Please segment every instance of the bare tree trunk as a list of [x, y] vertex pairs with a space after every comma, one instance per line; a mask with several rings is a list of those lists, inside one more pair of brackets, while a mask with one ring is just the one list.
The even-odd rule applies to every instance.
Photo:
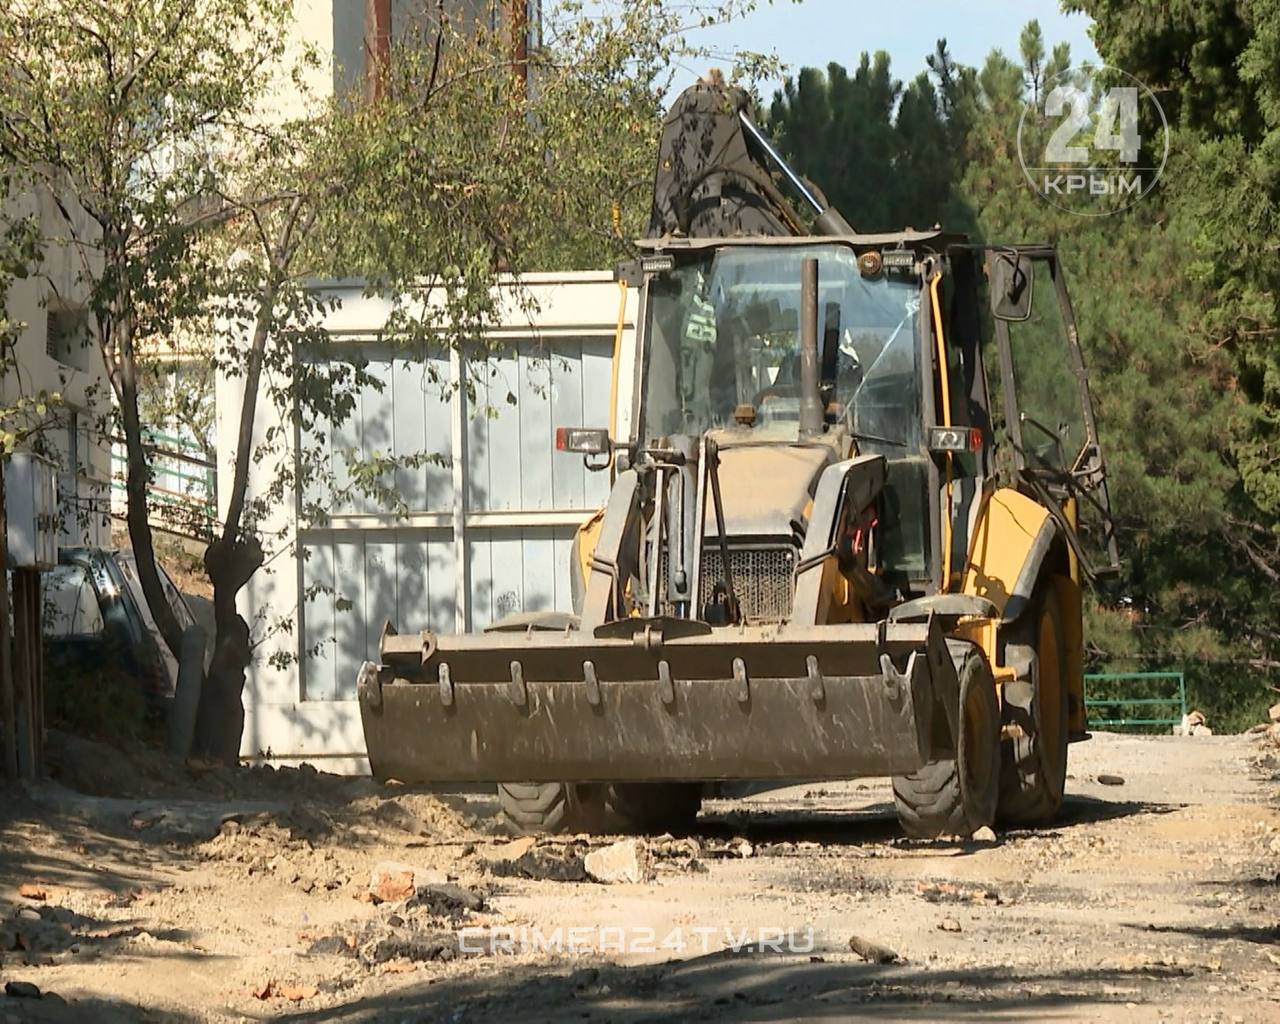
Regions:
[[166, 644], [176, 657], [181, 657], [182, 630], [163, 587], [156, 564], [153, 539], [148, 517], [147, 493], [150, 481], [139, 413], [137, 365], [133, 344], [134, 314], [127, 294], [119, 305], [113, 329], [118, 341], [118, 396], [127, 457], [126, 495], [127, 499], [126, 522], [141, 585], [150, 612]]
[[234, 765], [238, 760], [244, 722], [243, 692], [246, 670], [251, 658], [250, 628], [235, 606], [237, 594], [263, 563], [263, 551], [256, 538], [228, 538], [225, 534], [209, 545], [203, 559], [214, 590], [215, 647], [207, 676], [201, 692], [192, 751], [202, 758]]
[[266, 349], [272, 327], [277, 287], [269, 283], [262, 294], [246, 366], [233, 478], [222, 533], [207, 549], [203, 560], [214, 591], [215, 648], [206, 681], [202, 690], [193, 746], [198, 756], [232, 765], [238, 761], [244, 722], [243, 690], [251, 653], [250, 628], [236, 608], [237, 595], [264, 561], [262, 546], [256, 537], [243, 537], [241, 531], [253, 445], [256, 408]]

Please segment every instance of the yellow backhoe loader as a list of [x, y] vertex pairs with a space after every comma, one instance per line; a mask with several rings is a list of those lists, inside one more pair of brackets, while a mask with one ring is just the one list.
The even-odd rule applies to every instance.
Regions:
[[608, 467], [615, 477], [607, 506], [580, 530], [574, 546], [575, 614], [523, 615], [479, 635], [384, 632], [378, 662], [364, 665], [358, 689], [370, 763], [376, 775], [409, 781], [497, 783], [504, 814], [518, 830], [687, 828], [706, 792], [800, 780], [891, 776], [902, 826], [910, 836], [965, 835], [994, 822], [1047, 823], [1061, 807], [1069, 742], [1087, 736], [1082, 686], [1081, 578], [1094, 570], [1081, 539], [1081, 511], [1101, 525], [1098, 548], [1116, 562], [1103, 464], [1068, 292], [1054, 249], [1043, 245], [980, 246], [938, 229], [861, 235], [776, 153], [738, 91], [701, 83], [673, 106], [662, 137], [650, 235], [618, 278], [639, 292], [630, 437], [576, 426], [557, 431], [556, 447]]

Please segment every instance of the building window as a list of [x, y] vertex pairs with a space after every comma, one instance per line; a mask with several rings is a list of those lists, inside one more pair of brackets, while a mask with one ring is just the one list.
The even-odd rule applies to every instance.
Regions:
[[79, 370], [88, 370], [90, 363], [90, 350], [91, 340], [89, 336], [87, 309], [50, 302], [46, 311], [46, 350], [48, 355], [60, 363]]

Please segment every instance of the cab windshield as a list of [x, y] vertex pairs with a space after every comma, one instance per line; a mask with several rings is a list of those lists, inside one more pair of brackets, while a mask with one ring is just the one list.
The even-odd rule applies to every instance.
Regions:
[[678, 434], [696, 438], [710, 429], [734, 424], [736, 406], [750, 405], [755, 413], [752, 437], [783, 443], [799, 441], [801, 264], [809, 256], [819, 260], [819, 354], [825, 402], [854, 437], [859, 453], [884, 455], [887, 467], [878, 550], [879, 565], [890, 580], [920, 580], [928, 577], [928, 456], [923, 445], [919, 332], [920, 284], [916, 275], [861, 275], [854, 250], [838, 244], [729, 246], [705, 252], [650, 280], [641, 439], [652, 442]]
[[710, 251], [650, 281], [649, 324], [642, 434], [650, 440], [677, 434], [694, 435], [733, 423], [736, 406], [751, 405], [756, 413], [754, 432], [768, 440], [795, 440], [799, 438], [800, 376], [800, 280], [802, 260], [815, 256], [819, 262], [819, 353], [826, 400], [838, 403], [845, 423], [860, 438], [859, 449], [895, 455], [921, 447], [916, 323], [920, 292], [915, 278], [884, 275], [868, 278], [859, 273], [854, 250], [838, 245], [730, 247]]

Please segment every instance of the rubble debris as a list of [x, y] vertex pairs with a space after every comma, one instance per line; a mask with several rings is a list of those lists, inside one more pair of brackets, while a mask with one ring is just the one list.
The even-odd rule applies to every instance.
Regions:
[[355, 934], [330, 934], [319, 936], [310, 935], [309, 940], [308, 953], [312, 955], [349, 955], [355, 952], [357, 940]]
[[304, 892], [310, 892], [317, 888], [332, 890], [347, 884], [350, 878], [340, 871], [333, 849], [314, 847], [309, 839], [295, 836], [289, 828], [274, 820], [254, 819], [247, 821], [225, 821], [214, 838], [198, 847], [198, 854], [202, 859], [219, 863], [223, 869], [237, 876], [252, 876], [269, 873], [286, 884], [295, 885]]
[[406, 909], [420, 908], [432, 917], [456, 919], [472, 912], [483, 910], [485, 906], [485, 896], [474, 890], [455, 883], [419, 885], [406, 904]]
[[317, 996], [320, 989], [315, 985], [298, 985], [281, 984], [275, 993], [282, 998], [294, 1002], [298, 1002]]
[[648, 850], [644, 842], [638, 839], [626, 839], [592, 851], [586, 855], [583, 864], [587, 876], [593, 880], [604, 884], [623, 883], [640, 883], [648, 881], [654, 876]]
[[134, 794], [146, 790], [146, 781], [124, 753], [113, 746], [55, 730], [49, 730], [46, 749], [51, 776], [70, 789], [92, 796], [118, 796]]
[[700, 854], [708, 859], [744, 859], [769, 853], [780, 856], [782, 844], [771, 844], [767, 846], [756, 847], [744, 837], [739, 836], [726, 840], [710, 838], [703, 840]]
[[358, 957], [369, 966], [381, 965], [391, 960], [417, 962], [444, 961], [455, 959], [459, 952], [457, 935], [450, 931], [437, 932], [403, 937], [390, 935], [375, 939], [358, 948]]
[[983, 826], [975, 831], [970, 837], [970, 842], [989, 844], [993, 844], [998, 842], [998, 837], [994, 830], [989, 826]]
[[454, 960], [459, 954], [459, 940], [455, 930], [423, 929], [395, 929], [382, 922], [368, 922], [357, 932], [324, 936], [313, 941], [307, 951], [312, 955], [337, 955], [353, 957], [367, 968], [379, 967], [390, 962], [406, 962], [415, 963]]
[[78, 923], [75, 915], [64, 908], [46, 904], [39, 908], [27, 906], [16, 909], [0, 926], [0, 952], [25, 952], [29, 963], [34, 955], [60, 953], [73, 947], [80, 942], [82, 937], [74, 933], [69, 926]]
[[375, 824], [389, 830], [402, 832], [415, 837], [457, 837], [465, 835], [471, 831], [469, 819], [440, 796], [406, 790], [357, 798], [350, 803], [348, 811], [352, 819], [365, 825]]
[[1096, 776], [1096, 780], [1099, 784], [1107, 786], [1121, 786], [1125, 784], [1125, 778], [1119, 775], [1102, 773]]
[[18, 886], [17, 894], [20, 898], [36, 901], [44, 901], [49, 899], [50, 893], [48, 889], [37, 883], [24, 883]]
[[1213, 731], [1207, 724], [1206, 716], [1200, 710], [1193, 710], [1183, 716], [1180, 724], [1173, 727], [1173, 735], [1192, 736], [1213, 736]]
[[850, 937], [849, 942], [850, 949], [863, 960], [879, 964], [889, 964], [900, 961], [899, 954], [890, 948], [875, 943], [867, 939], [855, 935]]
[[533, 836], [525, 836], [499, 846], [489, 852], [487, 859], [495, 861], [516, 861], [534, 849], [537, 845], [538, 839]]
[[560, 881], [584, 881], [587, 877], [583, 861], [583, 852], [586, 847], [585, 843], [571, 842], [566, 844], [538, 845], [527, 848], [514, 859], [485, 857], [481, 863], [489, 873], [498, 877], [521, 877], [537, 880]]
[[702, 859], [703, 848], [699, 841], [691, 836], [677, 839], [667, 835], [650, 840], [647, 844], [653, 870], [671, 873], [705, 873], [709, 870]]
[[41, 989], [33, 983], [25, 981], [9, 981], [5, 983], [5, 996], [16, 998], [26, 998], [39, 999], [43, 997]]
[[1272, 705], [1269, 709], [1268, 716], [1271, 723], [1280, 723], [1280, 702]]
[[917, 893], [928, 902], [937, 903], [975, 903], [999, 906], [1002, 902], [1000, 895], [993, 890], [975, 884], [931, 881], [922, 881], [917, 886]]
[[956, 919], [948, 917], [938, 922], [937, 929], [945, 932], [957, 933], [962, 930], [960, 923]]
[[389, 902], [410, 898], [421, 886], [446, 884], [448, 880], [446, 873], [437, 869], [425, 869], [394, 861], [384, 861], [379, 863], [372, 869], [368, 890], [380, 901]]

